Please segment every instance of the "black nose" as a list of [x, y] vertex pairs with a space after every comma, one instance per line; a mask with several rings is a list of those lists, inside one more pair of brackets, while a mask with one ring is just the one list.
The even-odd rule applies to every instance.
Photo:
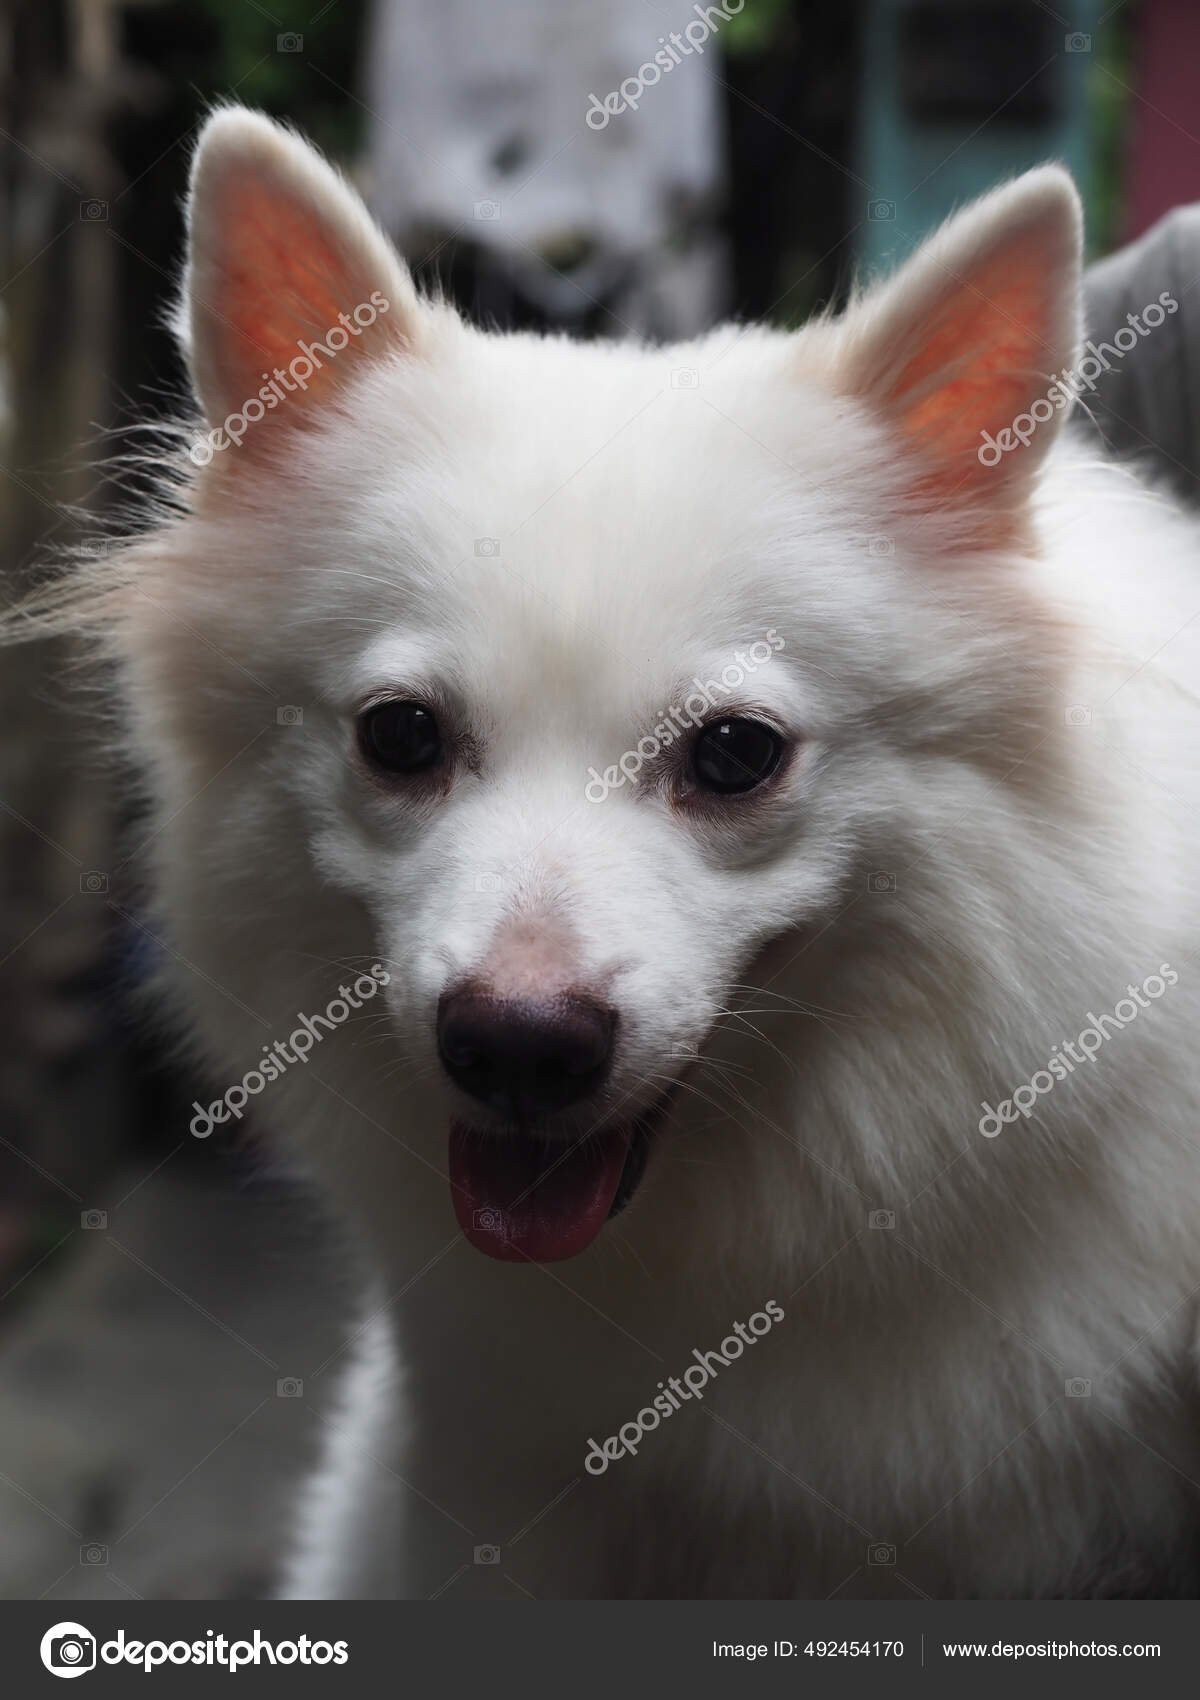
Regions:
[[439, 1054], [449, 1076], [465, 1091], [493, 1109], [523, 1122], [568, 1106], [597, 1089], [606, 1074], [612, 1055], [615, 1012], [589, 999], [568, 994], [545, 1000], [501, 998], [487, 992], [463, 990], [442, 997], [436, 1022]]

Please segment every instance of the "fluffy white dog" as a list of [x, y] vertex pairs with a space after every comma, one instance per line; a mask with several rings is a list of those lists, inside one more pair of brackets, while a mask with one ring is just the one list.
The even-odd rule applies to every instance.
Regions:
[[[731, 326], [672, 350], [483, 333], [415, 293], [403, 266], [345, 183], [301, 140], [253, 113], [229, 109], [208, 122], [195, 159], [181, 328], [205, 425], [156, 525], [69, 590], [59, 618], [96, 634], [111, 657], [154, 809], [151, 880], [175, 998], [216, 1083], [242, 1083], [197, 1115], [219, 1121], [247, 1102], [303, 1155], [351, 1231], [374, 1295], [285, 1586], [294, 1597], [479, 1593], [606, 1596], [1021, 1596], [1193, 1590], [1194, 1491], [1200, 1468], [1194, 1339], [1200, 1291], [1200, 933], [1196, 523], [1063, 435], [1078, 340], [1080, 213], [1072, 182], [1056, 167], [1033, 172], [960, 213], [887, 283], [796, 334]], [[288, 1044], [299, 1012], [327, 1012], [314, 1045]], [[1148, 336], [1177, 305], [1165, 296], [1131, 335]]]

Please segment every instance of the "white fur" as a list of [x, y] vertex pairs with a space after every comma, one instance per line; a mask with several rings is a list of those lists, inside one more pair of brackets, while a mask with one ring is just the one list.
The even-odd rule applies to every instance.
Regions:
[[[264, 1118], [297, 1144], [352, 1227], [379, 1292], [286, 1587], [301, 1597], [485, 1592], [619, 1596], [1029, 1595], [1187, 1586], [1188, 1485], [1200, 1472], [1192, 1351], [1200, 1262], [1197, 664], [1197, 525], [1046, 426], [996, 472], [977, 464], [978, 431], [1001, 428], [1073, 355], [1079, 218], [1069, 181], [1048, 168], [967, 211], [892, 286], [795, 336], [734, 326], [670, 351], [485, 334], [414, 298], [345, 190], [300, 142], [248, 114], [221, 113], [205, 132], [193, 211], [194, 271], [219, 310], [197, 332], [201, 392], [228, 405], [239, 348], [222, 340], [219, 212], [204, 197], [217, 162], [299, 199], [345, 254], [347, 305], [375, 264], [398, 294], [404, 341], [352, 366], [334, 394], [289, 402], [195, 480], [183, 514], [129, 552], [111, 633], [135, 747], [154, 794], [153, 881], [178, 1000], [219, 1084], [251, 1068], [266, 1035], [325, 1005], [351, 964], [386, 963], [389, 993], [257, 1100]], [[439, 994], [515, 925], [568, 937], [580, 973], [605, 984], [622, 1017], [615, 1073], [592, 1116], [651, 1102], [700, 1045], [633, 1204], [577, 1260], [543, 1267], [491, 1262], [458, 1235], [445, 1176], [447, 1127], [461, 1102], [437, 1066], [432, 1023]], [[745, 688], [801, 744], [772, 799], [715, 822], [645, 784], [586, 801], [587, 774], [630, 750], [693, 676], [718, 670], [771, 627], [786, 645]], [[350, 761], [355, 706], [385, 690], [442, 695], [470, 730], [477, 756], [441, 795], [414, 804], [371, 785]], [[771, 1297], [786, 1320], [600, 1479], [582, 1469], [588, 1437], [604, 1438]], [[1179, 982], [996, 1140], [978, 1135], [979, 1115], [1165, 961]], [[949, 313], [957, 329], [952, 367], [920, 367]], [[282, 316], [305, 291], [296, 267], [277, 287]], [[303, 727], [276, 728], [277, 703], [302, 705]], [[867, 1562], [876, 1543], [898, 1546], [896, 1569]], [[472, 1562], [481, 1543], [502, 1547], [499, 1566]], [[1045, 283], [1018, 301], [1009, 275]]]

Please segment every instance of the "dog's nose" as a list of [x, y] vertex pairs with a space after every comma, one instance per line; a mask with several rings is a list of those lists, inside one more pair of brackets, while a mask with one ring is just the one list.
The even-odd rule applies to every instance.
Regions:
[[440, 1001], [437, 1019], [438, 1050], [444, 1068], [457, 1085], [484, 1104], [522, 1122], [570, 1105], [594, 1091], [602, 1081], [611, 1061], [616, 1012], [586, 997], [565, 994], [546, 1000], [498, 997], [484, 991], [466, 990], [446, 994]]

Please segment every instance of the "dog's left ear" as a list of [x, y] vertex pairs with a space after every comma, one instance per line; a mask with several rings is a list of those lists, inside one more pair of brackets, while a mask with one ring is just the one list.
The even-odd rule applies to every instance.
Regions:
[[244, 440], [251, 455], [283, 424], [300, 425], [337, 398], [361, 371], [365, 360], [415, 348], [424, 315], [405, 267], [354, 191], [326, 161], [295, 134], [259, 114], [236, 108], [220, 111], [205, 123], [194, 158], [188, 205], [188, 266], [178, 327], [194, 385], [209, 424], [217, 429], [234, 415], [254, 423], [271, 411], [271, 421], [247, 432]]
[[1075, 361], [1080, 335], [1081, 206], [1073, 182], [1063, 169], [1051, 166], [1034, 170], [955, 215], [895, 276], [851, 307], [842, 323], [837, 353], [837, 383], [878, 410], [917, 454], [922, 499], [938, 504], [968, 501], [1011, 505], [1032, 480], [1066, 412], [1069, 395], [1056, 376]]

